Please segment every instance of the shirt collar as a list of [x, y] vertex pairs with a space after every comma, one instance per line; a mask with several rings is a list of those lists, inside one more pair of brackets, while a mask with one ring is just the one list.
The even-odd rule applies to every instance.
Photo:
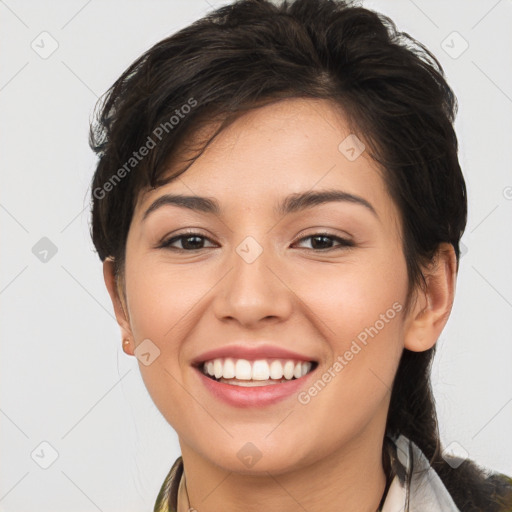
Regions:
[[426, 457], [416, 444], [401, 434], [397, 439], [393, 440], [396, 447], [396, 452], [398, 460], [404, 468], [404, 476], [395, 475], [389, 489], [381, 512], [401, 512], [405, 511], [412, 512], [460, 512], [448, 491]]

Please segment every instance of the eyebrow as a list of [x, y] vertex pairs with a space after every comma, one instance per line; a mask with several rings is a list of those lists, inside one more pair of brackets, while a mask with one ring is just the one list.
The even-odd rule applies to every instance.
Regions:
[[[360, 205], [371, 211], [373, 215], [379, 218], [377, 213], [373, 206], [368, 201], [361, 197], [350, 193], [339, 190], [326, 190], [322, 191], [310, 191], [291, 194], [278, 204], [274, 210], [276, 214], [282, 216], [316, 206], [330, 202], [347, 202]], [[203, 213], [221, 215], [221, 208], [217, 200], [211, 198], [196, 196], [166, 194], [157, 198], [149, 207], [143, 215], [142, 222], [154, 211], [166, 205], [172, 205]]]

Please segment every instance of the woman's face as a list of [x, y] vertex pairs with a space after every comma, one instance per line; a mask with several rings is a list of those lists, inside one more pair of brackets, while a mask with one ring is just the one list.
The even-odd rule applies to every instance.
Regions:
[[[145, 384], [158, 409], [178, 433], [182, 448], [232, 472], [272, 471], [278, 473], [312, 463], [367, 436], [382, 439], [392, 383], [403, 347], [407, 324], [404, 311], [408, 281], [401, 240], [399, 213], [390, 197], [378, 169], [354, 139], [340, 114], [325, 100], [292, 99], [251, 111], [222, 132], [204, 153], [181, 177], [139, 198], [127, 239], [124, 281], [129, 326]], [[250, 387], [219, 383], [204, 375], [197, 363], [215, 356], [206, 352], [222, 348], [242, 373], [247, 364], [237, 359], [268, 361], [269, 370], [277, 359], [286, 368], [286, 361], [315, 361], [314, 370], [287, 383]], [[218, 205], [218, 213], [183, 207], [160, 198], [177, 195], [206, 197]], [[293, 201], [295, 195], [316, 193], [333, 190], [361, 200]], [[248, 371], [267, 371], [264, 361], [248, 367]], [[262, 348], [261, 352], [237, 352], [235, 348]], [[270, 351], [268, 347], [294, 352], [291, 356]]]

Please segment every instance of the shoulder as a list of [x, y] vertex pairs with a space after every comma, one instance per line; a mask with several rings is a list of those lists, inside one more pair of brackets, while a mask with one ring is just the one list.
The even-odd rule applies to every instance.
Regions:
[[395, 468], [398, 466], [401, 477], [397, 481], [404, 489], [404, 493], [412, 510], [433, 511], [439, 510], [446, 511], [477, 512], [481, 511], [490, 512], [499, 512], [512, 511], [512, 480], [509, 476], [480, 467], [474, 462], [470, 460], [445, 459], [436, 454], [430, 461], [417, 445], [406, 437], [402, 435], [394, 440], [396, 457]]
[[492, 500], [501, 506], [500, 511], [512, 511], [512, 478], [504, 474], [497, 472], [493, 472], [486, 479]]
[[153, 512], [176, 512], [178, 487], [183, 471], [183, 461], [181, 456], [176, 459], [176, 460], [166, 477], [161, 487], [154, 506]]

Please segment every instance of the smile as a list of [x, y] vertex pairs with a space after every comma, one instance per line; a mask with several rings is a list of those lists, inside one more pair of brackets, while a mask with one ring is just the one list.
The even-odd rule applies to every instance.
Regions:
[[273, 358], [265, 359], [260, 359], [252, 361], [245, 359], [228, 358], [217, 358], [204, 362], [201, 367], [204, 374], [217, 381], [232, 385], [251, 387], [274, 385], [303, 377], [310, 372], [316, 363], [309, 361], [289, 360]]
[[194, 366], [195, 372], [211, 397], [231, 406], [246, 408], [266, 407], [296, 395], [306, 386], [318, 365], [317, 361], [308, 361], [292, 359], [271, 358], [250, 360], [224, 357], [207, 360]]

